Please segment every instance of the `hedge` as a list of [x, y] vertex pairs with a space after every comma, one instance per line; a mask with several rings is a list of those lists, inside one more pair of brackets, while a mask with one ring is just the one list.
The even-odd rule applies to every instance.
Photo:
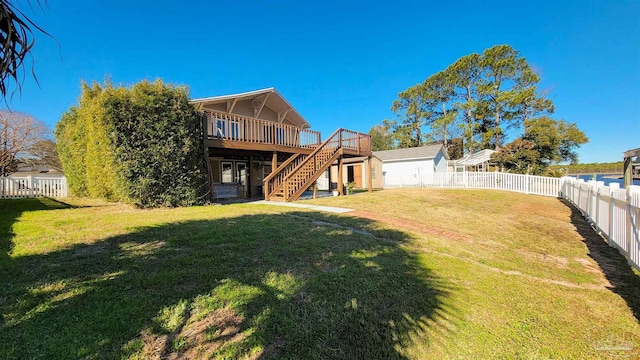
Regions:
[[104, 85], [83, 83], [79, 103], [64, 113], [55, 130], [59, 153], [71, 194], [131, 203], [139, 207], [184, 206], [200, 203], [204, 188], [206, 171], [204, 167], [201, 120], [202, 116], [188, 100], [188, 94], [185, 88], [165, 84], [160, 80], [153, 82], [143, 81], [129, 88], [115, 87], [108, 82]]

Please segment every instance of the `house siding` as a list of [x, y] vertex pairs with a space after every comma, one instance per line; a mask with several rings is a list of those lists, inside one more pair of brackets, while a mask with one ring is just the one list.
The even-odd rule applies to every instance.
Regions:
[[446, 158], [444, 156], [442, 152], [439, 152], [434, 160], [435, 166], [435, 172], [437, 173], [441, 173], [448, 172], [448, 162]]
[[403, 161], [383, 162], [382, 167], [384, 178], [384, 187], [420, 186], [421, 176], [432, 174], [437, 170], [433, 159], [424, 159], [422, 160], [409, 160]]

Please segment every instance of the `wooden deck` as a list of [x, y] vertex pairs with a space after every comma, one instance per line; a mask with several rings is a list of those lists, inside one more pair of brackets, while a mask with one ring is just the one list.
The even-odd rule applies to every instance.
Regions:
[[[215, 112], [207, 112], [207, 117], [204, 125], [206, 137], [204, 141], [204, 146], [216, 148], [264, 151], [310, 154], [322, 143], [320, 132], [280, 123]], [[339, 139], [334, 140], [336, 146], [344, 148], [344, 154], [348, 156], [371, 156], [371, 141], [369, 135], [347, 130], [341, 130]]]

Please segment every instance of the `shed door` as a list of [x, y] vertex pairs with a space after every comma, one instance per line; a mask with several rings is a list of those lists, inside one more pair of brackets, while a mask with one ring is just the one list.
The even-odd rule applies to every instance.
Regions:
[[353, 167], [354, 177], [355, 187], [358, 188], [362, 188], [362, 165], [356, 165], [354, 166]]

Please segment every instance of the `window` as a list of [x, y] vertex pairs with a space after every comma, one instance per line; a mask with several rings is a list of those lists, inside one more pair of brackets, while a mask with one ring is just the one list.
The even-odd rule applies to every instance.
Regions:
[[372, 179], [375, 180], [377, 178], [376, 173], [376, 169], [373, 165], [371, 169], [372, 174], [370, 175], [372, 175]]
[[233, 162], [222, 162], [222, 183], [230, 183], [234, 182], [233, 166]]

